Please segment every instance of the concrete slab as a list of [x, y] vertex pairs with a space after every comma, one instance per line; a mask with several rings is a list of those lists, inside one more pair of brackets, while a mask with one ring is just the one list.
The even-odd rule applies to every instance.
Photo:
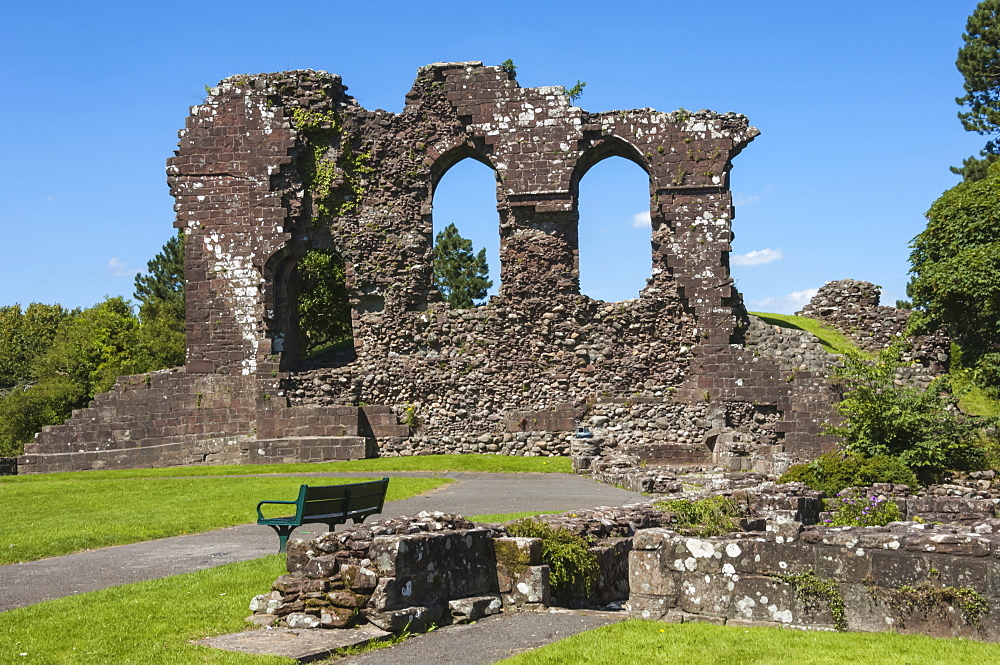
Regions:
[[298, 630], [283, 628], [265, 628], [226, 635], [206, 638], [193, 643], [219, 649], [256, 655], [273, 655], [297, 659], [301, 662], [311, 662], [329, 657], [338, 649], [360, 646], [389, 637], [390, 633], [381, 630], [373, 626], [368, 625], [354, 629], [316, 629]]

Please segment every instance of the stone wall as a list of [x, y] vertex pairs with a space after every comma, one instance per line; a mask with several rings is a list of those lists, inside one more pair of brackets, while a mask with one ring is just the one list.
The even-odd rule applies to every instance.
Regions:
[[[911, 310], [879, 305], [881, 288], [868, 282], [849, 280], [827, 282], [798, 314], [820, 320], [849, 338], [865, 351], [872, 352], [886, 348], [903, 337], [911, 314]], [[949, 362], [950, 340], [942, 330], [933, 334], [909, 339], [910, 343], [903, 356], [903, 360], [915, 362], [919, 367], [911, 368], [903, 378], [927, 384], [932, 377], [947, 370]]]
[[[746, 315], [728, 268], [733, 210], [728, 182], [733, 160], [758, 133], [741, 114], [643, 109], [592, 113], [572, 105], [559, 87], [521, 88], [506, 69], [474, 63], [437, 63], [420, 69], [401, 114], [361, 108], [338, 76], [310, 70], [230, 77], [211, 90], [205, 102], [193, 108], [166, 171], [185, 244], [187, 299], [187, 363], [164, 387], [132, 390], [144, 377], [125, 378], [91, 407], [39, 436], [24, 459], [29, 469], [52, 470], [108, 465], [197, 463], [218, 458], [247, 460], [251, 455], [205, 451], [194, 440], [274, 440], [281, 453], [249, 445], [264, 458], [284, 458], [296, 449], [280, 439], [364, 437], [375, 440], [362, 453], [388, 455], [465, 452], [529, 455], [567, 455], [575, 421], [604, 422], [605, 438], [647, 463], [716, 461], [737, 469], [780, 469], [788, 460], [811, 459], [835, 444], [820, 434], [837, 396], [811, 365], [789, 366], [780, 340]], [[650, 278], [637, 299], [614, 303], [595, 301], [579, 293], [578, 203], [580, 179], [599, 161], [616, 156], [632, 160], [649, 175]], [[446, 171], [464, 158], [478, 160], [495, 170], [501, 246], [500, 293], [481, 308], [452, 311], [432, 284], [433, 190]], [[311, 249], [332, 250], [344, 259], [355, 351], [305, 361], [299, 332], [297, 262]], [[223, 386], [232, 391], [229, 407], [197, 404]], [[343, 423], [344, 409], [364, 406], [356, 433]], [[314, 459], [333, 449], [322, 442], [307, 453]]]
[[257, 392], [257, 382], [251, 378], [212, 374], [191, 376], [182, 370], [167, 370], [143, 375], [120, 377], [111, 391], [97, 395], [89, 407], [77, 410], [62, 425], [46, 426], [26, 448], [17, 468], [20, 473], [32, 473], [97, 469], [140, 468], [216, 464], [261, 463], [355, 459], [372, 453], [373, 440], [360, 427], [357, 407], [315, 407], [291, 410], [279, 399]]
[[5, 475], [16, 475], [18, 472], [18, 462], [17, 458], [0, 457], [0, 476]]
[[1000, 568], [995, 563], [1000, 550], [1000, 536], [993, 534], [996, 520], [978, 525], [974, 531], [922, 524], [896, 523], [887, 527], [811, 527], [798, 532], [737, 534], [714, 538], [689, 538], [664, 528], [637, 532], [630, 557], [631, 616], [671, 622], [702, 621], [739, 626], [775, 626], [872, 632], [890, 631], [1000, 641]]

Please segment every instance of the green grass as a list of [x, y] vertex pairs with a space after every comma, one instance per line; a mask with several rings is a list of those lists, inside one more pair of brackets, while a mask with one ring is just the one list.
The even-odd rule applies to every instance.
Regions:
[[208, 636], [242, 631], [249, 627], [244, 620], [249, 614], [248, 603], [254, 595], [267, 592], [274, 580], [284, 572], [284, 555], [272, 555], [264, 558], [146, 582], [125, 585], [50, 601], [1, 613], [3, 628], [0, 632], [0, 663], [86, 664], [91, 663], [141, 664], [146, 665], [204, 663], [265, 665], [294, 664], [294, 659], [253, 656], [193, 645], [189, 642]]
[[496, 514], [486, 514], [471, 516], [466, 518], [473, 522], [480, 523], [502, 523], [514, 520], [533, 517], [545, 514], [554, 514], [563, 511], [523, 511], [519, 512]]
[[[85, 472], [73, 477], [48, 480], [46, 476], [34, 476], [32, 482], [6, 484], [0, 492], [0, 565], [66, 554], [82, 550], [136, 542], [250, 523], [256, 520], [255, 506], [261, 500], [294, 500], [305, 478], [264, 476], [221, 478], [148, 478], [96, 479]], [[440, 478], [396, 478], [389, 481], [387, 501], [400, 500], [429, 490], [452, 481]], [[323, 478], [323, 483], [360, 482], [360, 478]]]
[[379, 458], [334, 462], [252, 465], [222, 465], [141, 469], [87, 471], [0, 477], [0, 483], [24, 483], [74, 480], [84, 477], [91, 479], [153, 478], [205, 476], [250, 475], [289, 473], [340, 472], [370, 472], [374, 474], [387, 471], [474, 472], [516, 473], [523, 472], [572, 473], [571, 462], [568, 457], [526, 457], [499, 455], [465, 454], [461, 455], [437, 455]]
[[839, 332], [812, 318], [790, 315], [754, 312], [749, 313], [758, 317], [767, 324], [806, 331], [816, 336], [828, 353], [843, 354], [848, 350], [854, 350], [864, 354], [864, 352], [848, 338]]
[[879, 665], [979, 663], [994, 662], [1000, 655], [1000, 646], [964, 640], [886, 633], [843, 633], [772, 628], [743, 628], [696, 623], [674, 624], [633, 620], [578, 634], [534, 651], [524, 653], [501, 662], [511, 665], [534, 665], [580, 663], [617, 665], [621, 663], [697, 663], [701, 665], [795, 665], [846, 664]]

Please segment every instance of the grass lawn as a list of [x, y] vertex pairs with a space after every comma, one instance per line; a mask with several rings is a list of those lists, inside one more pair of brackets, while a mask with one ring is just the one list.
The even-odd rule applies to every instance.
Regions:
[[[46, 475], [30, 476], [30, 482], [3, 483], [0, 489], [0, 565], [71, 553], [82, 550], [136, 542], [254, 522], [256, 503], [263, 499], [295, 500], [304, 478], [263, 476], [210, 478], [130, 478], [127, 471], [121, 479], [108, 478], [109, 471], [95, 476], [86, 471], [49, 479]], [[401, 500], [452, 481], [440, 478], [393, 478], [388, 485], [387, 501]], [[324, 478], [323, 483], [360, 482], [361, 478]]]
[[386, 471], [475, 472], [515, 473], [522, 472], [572, 473], [571, 462], [568, 457], [525, 457], [502, 455], [457, 454], [378, 458], [331, 462], [254, 465], [221, 465], [120, 470], [71, 472], [0, 477], [0, 483], [19, 483], [46, 482], [60, 480], [97, 479], [150, 478], [204, 476], [249, 475], [288, 473], [335, 472], [361, 472], [377, 474]]
[[812, 318], [780, 314], [753, 312], [748, 313], [758, 317], [767, 324], [788, 328], [803, 330], [811, 333], [817, 337], [828, 352], [838, 354], [844, 354], [846, 350], [851, 349], [864, 353], [852, 341], [839, 332]]
[[842, 664], [876, 665], [982, 663], [995, 662], [1000, 655], [1000, 646], [958, 639], [940, 639], [913, 635], [821, 632], [773, 628], [741, 628], [698, 623], [672, 624], [634, 620], [582, 633], [534, 651], [524, 653], [501, 662], [511, 665], [533, 665], [579, 663], [618, 665], [622, 663], [696, 663], [700, 665], [799, 665]]
[[251, 656], [191, 645], [189, 641], [212, 635], [238, 632], [249, 627], [243, 620], [249, 615], [248, 603], [254, 595], [267, 592], [274, 580], [284, 572], [284, 555], [273, 555], [263, 558], [147, 582], [125, 585], [49, 601], [0, 614], [0, 663], [66, 663], [179, 664], [200, 663], [286, 665], [298, 662], [287, 658]]

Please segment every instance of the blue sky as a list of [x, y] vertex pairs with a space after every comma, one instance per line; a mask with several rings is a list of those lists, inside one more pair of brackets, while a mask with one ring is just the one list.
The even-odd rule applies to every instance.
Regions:
[[[974, 0], [852, 1], [826, 3], [747, 0], [620, 2], [382, 3], [214, 1], [90, 2], [14, 3], [6, 9], [0, 27], [0, 71], [4, 81], [0, 151], [0, 305], [40, 301], [87, 307], [109, 295], [132, 295], [134, 277], [172, 234], [173, 210], [163, 170], [191, 104], [200, 103], [206, 86], [233, 74], [308, 68], [340, 73], [362, 106], [399, 112], [419, 65], [437, 61], [481, 60], [494, 65], [513, 58], [521, 86], [588, 84], [578, 105], [591, 111], [648, 107], [743, 112], [762, 133], [734, 162], [731, 187], [737, 204], [733, 272], [751, 310], [792, 312], [825, 281], [853, 277], [881, 284], [886, 305], [904, 296], [910, 240], [925, 224], [923, 213], [940, 193], [959, 181], [947, 168], [979, 150], [987, 139], [961, 130], [954, 98], [963, 92], [954, 60]], [[609, 159], [593, 168], [581, 183], [581, 290], [606, 301], [635, 297], [649, 273], [649, 231], [641, 215], [648, 210], [646, 174], [626, 160]], [[492, 172], [468, 159], [447, 173], [435, 197], [435, 230], [450, 222], [487, 249], [496, 274], [496, 217]]]

